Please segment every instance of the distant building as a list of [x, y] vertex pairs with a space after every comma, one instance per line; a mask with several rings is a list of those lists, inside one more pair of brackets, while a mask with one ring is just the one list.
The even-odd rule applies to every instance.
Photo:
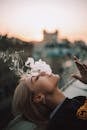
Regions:
[[69, 41], [67, 40], [66, 39], [64, 43], [64, 41], [60, 43], [58, 39], [58, 32], [56, 29], [55, 32], [52, 32], [50, 33], [45, 30], [43, 32], [43, 40], [35, 44], [34, 45], [34, 56], [37, 60], [38, 58], [51, 57], [64, 57], [66, 55], [70, 56], [72, 52], [71, 47], [69, 44]]
[[46, 52], [45, 54], [46, 50], [45, 50], [47, 45], [57, 44], [58, 42], [58, 31], [57, 30], [54, 32], [50, 33], [45, 30], [43, 32], [43, 40], [39, 42], [36, 42], [34, 45], [34, 56], [37, 60], [40, 56], [41, 58], [46, 56]]
[[50, 33], [45, 30], [43, 32], [43, 42], [46, 43], [50, 43], [48, 44], [53, 43], [55, 42], [56, 44], [58, 41], [58, 31], [56, 30], [55, 32], [51, 33]]

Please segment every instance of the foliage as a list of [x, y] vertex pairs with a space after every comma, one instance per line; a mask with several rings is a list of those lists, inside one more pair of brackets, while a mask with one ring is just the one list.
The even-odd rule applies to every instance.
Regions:
[[17, 82], [19, 78], [12, 70], [11, 71], [9, 67], [11, 63], [9, 58], [8, 60], [1, 58], [0, 58], [0, 100], [7, 97], [11, 97], [13, 94], [15, 88], [17, 84]]

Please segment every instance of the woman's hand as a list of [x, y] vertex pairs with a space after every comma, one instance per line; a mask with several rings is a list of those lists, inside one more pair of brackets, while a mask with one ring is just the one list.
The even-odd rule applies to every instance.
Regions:
[[77, 79], [86, 84], [87, 84], [87, 65], [83, 63], [84, 64], [80, 63], [79, 59], [75, 56], [74, 57], [74, 61], [80, 73], [80, 75], [74, 74], [71, 76]]

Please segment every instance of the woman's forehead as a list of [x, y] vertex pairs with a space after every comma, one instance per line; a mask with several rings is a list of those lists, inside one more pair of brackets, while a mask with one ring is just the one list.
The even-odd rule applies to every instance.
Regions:
[[21, 80], [27, 80], [31, 78], [31, 77], [30, 73], [29, 75], [23, 75], [21, 76]]
[[22, 75], [20, 81], [27, 83], [30, 83], [32, 77], [29, 73], [29, 75]]
[[31, 80], [32, 76], [28, 75], [29, 76], [24, 76], [22, 79], [22, 80], [26, 85], [26, 87], [27, 85], [30, 89], [32, 85]]
[[27, 78], [27, 81], [30, 82], [31, 82], [32, 76], [33, 75], [29, 75]]
[[21, 78], [21, 80], [25, 80], [24, 81], [29, 83], [30, 82], [31, 83], [33, 77], [36, 77], [40, 75], [42, 76], [46, 74], [45, 72], [42, 72], [38, 73], [34, 73], [23, 75]]

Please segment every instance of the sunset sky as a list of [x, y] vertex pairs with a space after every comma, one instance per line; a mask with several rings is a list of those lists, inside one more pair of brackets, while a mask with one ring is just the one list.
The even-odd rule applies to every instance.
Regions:
[[45, 29], [49, 32], [51, 32], [55, 31], [55, 29], [59, 30], [59, 39], [65, 38], [65, 37], [72, 41], [74, 40], [78, 40], [80, 39], [85, 41], [86, 43], [87, 41], [87, 0], [0, 0], [0, 34], [8, 34], [8, 36], [13, 36], [18, 37], [22, 39], [30, 41], [31, 40], [42, 40], [42, 33], [43, 29]]

